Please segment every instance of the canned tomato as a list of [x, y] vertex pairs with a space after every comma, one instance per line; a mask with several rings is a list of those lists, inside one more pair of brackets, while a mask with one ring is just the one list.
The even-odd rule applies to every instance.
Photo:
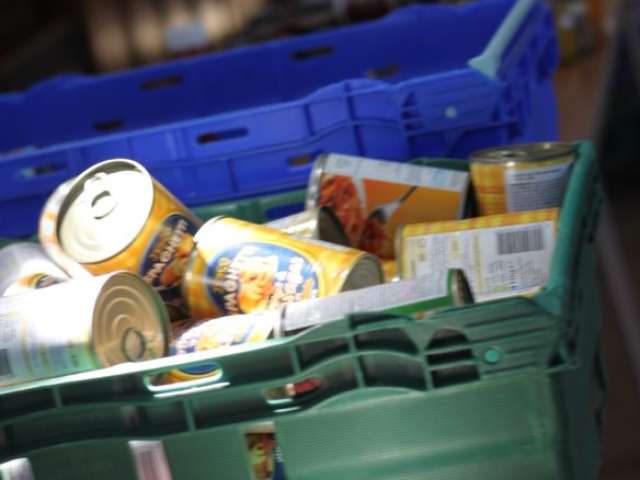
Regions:
[[385, 312], [412, 316], [417, 319], [424, 318], [436, 310], [448, 307], [470, 304], [475, 301], [465, 274], [460, 268], [442, 272], [435, 272], [413, 279], [364, 288], [356, 291], [342, 293], [331, 297], [317, 299], [286, 305], [281, 325], [281, 331], [276, 332], [277, 336], [288, 336], [314, 326], [342, 319], [351, 314], [371, 312]]
[[11, 295], [34, 289], [42, 288], [66, 281], [68, 277], [61, 269], [48, 258], [41, 246], [35, 243], [22, 242], [12, 244], [0, 249], [0, 296]]
[[167, 348], [168, 324], [166, 309], [157, 293], [136, 275], [125, 272], [121, 272], [95, 277], [73, 280], [44, 289], [30, 291], [20, 295], [0, 297], [0, 385], [6, 385], [111, 366], [119, 363], [157, 358], [165, 355]]
[[290, 235], [300, 238], [306, 238], [320, 240], [340, 245], [349, 246], [349, 241], [339, 220], [330, 208], [326, 207], [313, 208], [279, 219], [269, 222], [265, 225], [282, 231]]
[[400, 272], [402, 278], [410, 278], [445, 271], [450, 268], [464, 269], [478, 302], [518, 295], [527, 295], [537, 292], [546, 282], [549, 274], [551, 257], [555, 246], [559, 209], [544, 209], [534, 211], [495, 215], [455, 221], [407, 225], [398, 230], [398, 244]]
[[474, 153], [471, 157], [471, 172], [478, 208], [480, 215], [489, 215], [560, 207], [573, 164], [576, 158], [574, 146], [568, 143], [536, 143], [487, 149]]
[[[179, 355], [196, 352], [214, 350], [235, 345], [263, 342], [273, 336], [280, 322], [281, 313], [278, 309], [273, 311], [258, 312], [251, 314], [230, 316], [201, 321], [187, 320], [171, 323], [172, 339], [169, 346], [169, 355]], [[194, 380], [207, 377], [215, 377], [221, 373], [215, 362], [211, 362], [191, 367], [178, 368], [168, 373], [163, 380], [166, 383]]]
[[180, 288], [187, 261], [193, 245], [193, 236], [202, 222], [162, 186], [139, 164], [129, 160], [117, 159], [100, 163], [90, 168], [74, 180], [60, 208], [57, 225], [57, 233], [65, 254], [93, 274], [100, 274], [120, 270], [136, 273], [161, 293], [164, 300], [169, 303], [180, 304]]
[[383, 258], [395, 258], [394, 237], [397, 226], [403, 224], [461, 218], [465, 206], [469, 182], [469, 174], [465, 171], [383, 161], [337, 154], [321, 155], [315, 162], [310, 179], [307, 200], [307, 208], [326, 206], [333, 210], [343, 226], [351, 246], [367, 251]]
[[361, 251], [324, 242], [294, 238], [279, 231], [262, 225], [257, 225], [227, 217], [216, 217], [205, 224], [195, 236], [195, 246], [188, 265], [183, 286], [183, 295], [188, 305], [192, 318], [199, 319], [239, 314], [268, 309], [273, 309], [295, 301], [325, 296], [348, 290], [356, 289], [381, 283], [383, 278], [379, 261], [373, 256]]

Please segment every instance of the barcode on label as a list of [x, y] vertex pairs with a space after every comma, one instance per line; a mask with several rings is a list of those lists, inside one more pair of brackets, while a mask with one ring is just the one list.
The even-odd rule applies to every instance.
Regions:
[[33, 472], [29, 460], [25, 458], [21, 458], [0, 464], [0, 480], [34, 480]]
[[9, 378], [13, 377], [13, 373], [11, 367], [8, 351], [7, 349], [0, 349], [0, 378]]
[[504, 232], [497, 233], [497, 251], [498, 255], [503, 255], [537, 251], [541, 251], [545, 249], [543, 229], [539, 227], [524, 230]]
[[137, 475], [137, 480], [172, 480], [172, 477], [162, 442], [158, 441], [130, 441], [129, 445], [134, 458]]

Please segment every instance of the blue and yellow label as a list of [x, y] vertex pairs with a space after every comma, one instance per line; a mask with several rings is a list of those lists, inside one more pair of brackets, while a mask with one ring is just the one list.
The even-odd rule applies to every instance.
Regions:
[[292, 302], [318, 297], [319, 284], [318, 277], [312, 262], [299, 253], [289, 248], [268, 243], [252, 242], [233, 245], [223, 250], [209, 262], [206, 273], [208, 280], [206, 287], [208, 296], [224, 315], [232, 315], [276, 308]]
[[180, 299], [180, 289], [186, 268], [189, 256], [193, 247], [193, 237], [196, 231], [196, 225], [188, 218], [180, 214], [171, 214], [164, 219], [153, 236], [147, 247], [138, 273], [160, 293], [165, 301], [173, 303]]

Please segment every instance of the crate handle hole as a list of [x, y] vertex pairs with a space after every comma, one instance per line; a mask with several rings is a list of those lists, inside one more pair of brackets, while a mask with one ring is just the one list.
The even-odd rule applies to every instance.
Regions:
[[434, 387], [439, 388], [476, 381], [480, 379], [478, 368], [474, 365], [462, 365], [449, 368], [436, 370], [431, 372]]
[[48, 164], [38, 165], [25, 168], [19, 170], [19, 177], [22, 179], [32, 179], [32, 178], [50, 175], [61, 171], [66, 169], [66, 164], [62, 163], [50, 163]]
[[395, 75], [399, 73], [400, 68], [398, 64], [391, 64], [386, 66], [378, 68], [370, 69], [365, 73], [366, 77], [374, 79], [378, 79], [390, 77]]
[[164, 77], [148, 80], [142, 83], [141, 88], [146, 91], [155, 90], [176, 86], [181, 84], [183, 80], [183, 77], [179, 75], [173, 75]]
[[334, 52], [334, 48], [331, 46], [320, 46], [294, 52], [293, 57], [296, 61], [302, 61], [311, 59], [317, 57], [323, 56], [330, 55]]
[[198, 135], [197, 140], [198, 144], [205, 144], [228, 140], [243, 137], [248, 135], [248, 128], [235, 128], [237, 129], [232, 129], [215, 132], [208, 132]]
[[120, 129], [124, 127], [124, 121], [117, 119], [113, 119], [115, 120], [110, 120], [98, 122], [95, 122], [93, 126], [95, 130], [105, 132], [112, 131]]
[[301, 154], [303, 155], [299, 155], [289, 158], [287, 161], [288, 164], [293, 167], [297, 167], [304, 166], [310, 164], [313, 160], [313, 156], [310, 154]]

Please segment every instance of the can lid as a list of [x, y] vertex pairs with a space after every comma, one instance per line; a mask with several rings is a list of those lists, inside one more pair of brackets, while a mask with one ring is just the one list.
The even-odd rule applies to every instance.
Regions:
[[449, 281], [453, 305], [458, 306], [466, 305], [475, 303], [475, 301], [473, 293], [467, 277], [463, 270], [459, 269], [451, 269], [449, 272]]
[[542, 142], [536, 143], [505, 146], [486, 149], [478, 151], [472, 154], [471, 158], [472, 162], [502, 164], [513, 162], [527, 162], [548, 160], [559, 157], [572, 156], [574, 153], [574, 147], [572, 143], [556, 142]]
[[145, 225], [152, 207], [154, 198], [153, 181], [146, 170], [139, 164], [129, 160], [115, 159], [98, 164], [81, 174], [74, 182], [61, 208], [58, 224], [58, 232], [61, 244], [66, 253], [80, 263], [91, 263], [103, 261], [121, 252], [134, 240]]
[[342, 292], [376, 285], [384, 283], [384, 276], [380, 262], [377, 258], [369, 254], [364, 254], [356, 261], [344, 282], [341, 290]]
[[325, 241], [336, 244], [346, 246], [350, 245], [349, 240], [342, 225], [342, 224], [331, 208], [324, 206], [319, 208], [318, 213], [318, 227], [317, 225], [319, 239]]
[[106, 367], [121, 363], [139, 361], [161, 357], [167, 354], [168, 330], [169, 321], [167, 311], [158, 294], [137, 275], [124, 272], [114, 274], [106, 281], [99, 294], [93, 311], [92, 330], [92, 346], [99, 364]]

